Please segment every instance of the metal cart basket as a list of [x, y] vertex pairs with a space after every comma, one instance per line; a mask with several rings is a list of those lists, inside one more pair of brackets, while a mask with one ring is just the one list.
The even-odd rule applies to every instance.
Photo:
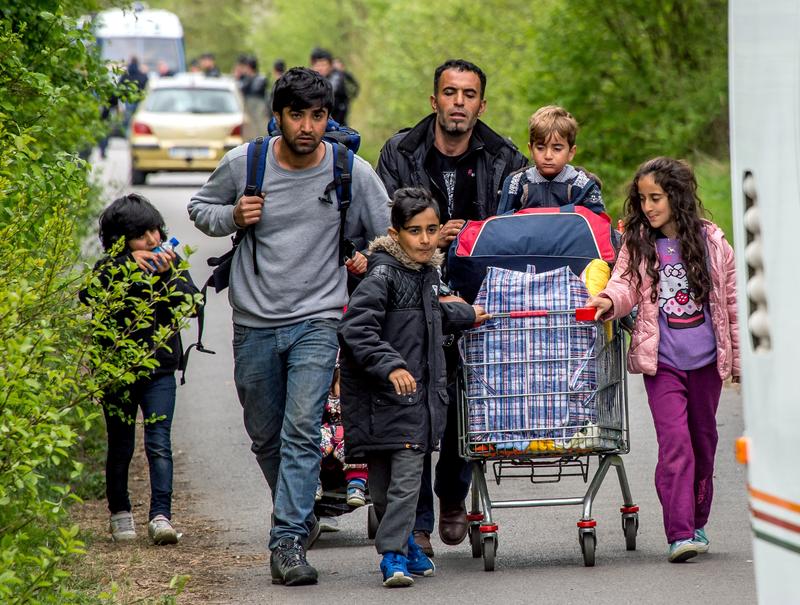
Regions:
[[[578, 537], [586, 567], [595, 565], [596, 522], [591, 515], [592, 503], [610, 467], [615, 466], [623, 496], [622, 525], [627, 550], [635, 550], [639, 509], [633, 502], [621, 455], [629, 452], [629, 439], [626, 376], [624, 362], [624, 337], [617, 324], [609, 325], [594, 321], [595, 309], [575, 309], [568, 311], [522, 311], [498, 314], [483, 326], [465, 332], [459, 344], [461, 366], [458, 403], [460, 454], [473, 462], [472, 507], [467, 517], [473, 557], [483, 557], [485, 570], [493, 571], [498, 541], [498, 526], [493, 519], [493, 508], [504, 508], [579, 505], [584, 509], [578, 524]], [[534, 483], [557, 482], [568, 476], [579, 476], [589, 484], [583, 496], [564, 498], [492, 501], [486, 482], [487, 462], [493, 462], [493, 476], [498, 485], [503, 479], [525, 477]], [[598, 456], [598, 467], [589, 481], [590, 457]]]

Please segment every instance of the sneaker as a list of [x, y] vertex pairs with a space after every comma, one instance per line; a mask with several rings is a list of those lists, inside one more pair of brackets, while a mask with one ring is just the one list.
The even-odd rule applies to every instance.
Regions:
[[320, 481], [317, 485], [315, 493], [315, 502], [319, 502], [322, 500], [323, 494], [323, 488], [321, 483]]
[[366, 505], [366, 499], [365, 492], [366, 484], [363, 479], [354, 479], [349, 482], [347, 488], [347, 505], [354, 507], [360, 507]]
[[435, 565], [428, 556], [424, 553], [422, 549], [415, 541], [413, 531], [408, 540], [408, 556], [407, 569], [411, 574], [421, 576], [433, 576], [435, 572]]
[[179, 538], [178, 532], [174, 528], [169, 520], [163, 515], [157, 515], [148, 523], [148, 534], [155, 545], [174, 544], [178, 542]]
[[383, 578], [383, 585], [391, 588], [408, 586], [413, 585], [414, 581], [407, 568], [407, 558], [399, 553], [394, 552], [384, 553], [380, 566]]
[[703, 554], [708, 552], [710, 544], [703, 527], [699, 529], [695, 530], [693, 541], [699, 553]]
[[321, 525], [318, 519], [314, 516], [314, 524], [309, 532], [305, 542], [305, 549], [310, 550], [319, 538], [321, 531]]
[[430, 558], [434, 558], [434, 553], [430, 539], [430, 533], [424, 530], [414, 530], [412, 533], [415, 543], [419, 546], [424, 554]]
[[686, 561], [696, 556], [699, 552], [697, 547], [692, 539], [685, 539], [676, 541], [670, 544], [668, 558], [669, 562], [677, 563]]
[[307, 562], [304, 548], [299, 537], [284, 537], [279, 540], [277, 546], [270, 554], [270, 567], [273, 584], [282, 584], [289, 586], [316, 584], [318, 577], [317, 570]]
[[324, 516], [319, 517], [320, 532], [338, 532], [340, 528], [339, 527], [338, 520], [336, 517]]
[[110, 526], [109, 530], [112, 535], [112, 539], [116, 542], [135, 540], [136, 535], [133, 517], [131, 511], [123, 511], [111, 515], [110, 520]]

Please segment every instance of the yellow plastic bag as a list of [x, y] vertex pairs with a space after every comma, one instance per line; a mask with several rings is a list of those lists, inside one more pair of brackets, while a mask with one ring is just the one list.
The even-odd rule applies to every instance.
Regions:
[[[599, 259], [593, 259], [586, 267], [581, 275], [581, 279], [585, 284], [591, 296], [595, 296], [603, 290], [609, 281], [611, 274], [611, 269], [606, 261]], [[605, 322], [605, 330], [608, 342], [612, 337], [612, 329], [611, 322]]]

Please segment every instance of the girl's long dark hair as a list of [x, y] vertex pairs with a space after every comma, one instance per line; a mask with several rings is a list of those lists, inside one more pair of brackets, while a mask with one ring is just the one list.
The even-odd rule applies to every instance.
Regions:
[[625, 233], [624, 242], [630, 257], [630, 263], [623, 276], [629, 275], [637, 291], [641, 289], [643, 279], [638, 269], [644, 260], [646, 274], [652, 281], [651, 302], [656, 302], [658, 295], [658, 262], [655, 242], [661, 231], [651, 227], [643, 211], [638, 185], [640, 179], [649, 174], [667, 195], [671, 211], [676, 223], [681, 253], [686, 269], [689, 286], [693, 296], [698, 303], [705, 302], [712, 286], [706, 259], [706, 247], [702, 219], [706, 212], [697, 194], [697, 182], [689, 164], [683, 161], [665, 157], [657, 157], [642, 164], [638, 169], [631, 184], [625, 206]]

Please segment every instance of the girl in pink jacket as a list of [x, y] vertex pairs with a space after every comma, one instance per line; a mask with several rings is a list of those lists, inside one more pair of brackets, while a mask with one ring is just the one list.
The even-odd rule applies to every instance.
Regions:
[[609, 284], [598, 296], [590, 298], [586, 305], [597, 308], [597, 318], [605, 320], [626, 316], [638, 305], [628, 358], [628, 371], [643, 374], [659, 446], [655, 482], [662, 509], [670, 562], [682, 562], [708, 550], [709, 542], [704, 529], [709, 516], [713, 492], [712, 476], [718, 436], [715, 418], [723, 381], [730, 378], [737, 383], [740, 377], [734, 253], [718, 226], [702, 218], [704, 210], [697, 196], [697, 183], [690, 166], [682, 161], [661, 157], [643, 163], [635, 174], [625, 206], [625, 234], [622, 247]]

